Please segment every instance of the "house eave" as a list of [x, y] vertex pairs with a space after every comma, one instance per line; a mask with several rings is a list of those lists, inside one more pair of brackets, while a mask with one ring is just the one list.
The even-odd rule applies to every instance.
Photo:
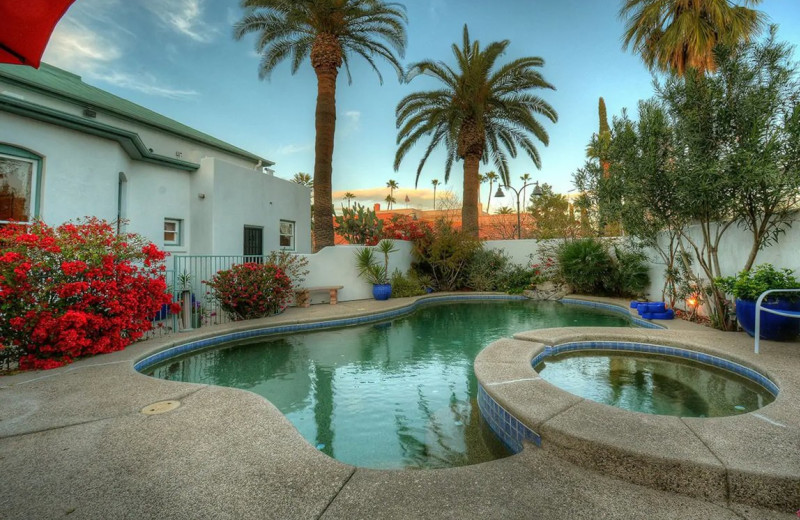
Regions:
[[66, 113], [9, 96], [0, 93], [0, 110], [32, 119], [108, 139], [118, 142], [125, 151], [132, 159], [186, 171], [194, 171], [200, 168], [199, 164], [157, 154], [150, 151], [137, 133], [92, 120]]

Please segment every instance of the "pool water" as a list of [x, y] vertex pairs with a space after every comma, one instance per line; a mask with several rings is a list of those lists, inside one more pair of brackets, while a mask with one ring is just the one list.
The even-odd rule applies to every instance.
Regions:
[[375, 324], [265, 338], [249, 343], [217, 348], [176, 358], [150, 369], [149, 374], [162, 379], [219, 385], [245, 389], [264, 396], [286, 415], [308, 442], [330, 456], [348, 464], [374, 468], [437, 468], [475, 464], [509, 455], [481, 418], [476, 402], [478, 385], [472, 367], [476, 355], [491, 342], [524, 330], [570, 326], [631, 326], [630, 320], [620, 314], [551, 302], [509, 301], [484, 301], [424, 305], [412, 314]]
[[560, 388], [581, 397], [628, 410], [652, 414], [686, 417], [719, 417], [743, 414], [760, 408], [774, 401], [774, 396], [761, 386], [751, 380], [726, 370], [680, 358], [661, 356], [643, 353], [631, 354], [596, 353], [570, 353], [549, 357], [535, 368], [542, 378]]

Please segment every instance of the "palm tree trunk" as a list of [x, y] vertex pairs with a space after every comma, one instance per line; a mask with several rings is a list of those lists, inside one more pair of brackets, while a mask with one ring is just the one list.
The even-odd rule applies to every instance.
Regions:
[[489, 214], [490, 212], [490, 204], [492, 196], [493, 184], [493, 180], [491, 177], [489, 180], [489, 190], [488, 196], [486, 213]]
[[464, 158], [463, 174], [464, 172], [462, 215], [462, 230], [469, 235], [478, 238], [479, 226], [478, 210], [479, 182], [479, 170], [480, 156], [473, 154], [467, 154]]
[[336, 116], [336, 108], [335, 95], [338, 70], [332, 67], [320, 67], [314, 69], [317, 75], [318, 89], [315, 118], [316, 135], [315, 140], [314, 191], [314, 252], [318, 251], [327, 246], [334, 246], [334, 240], [332, 190], [332, 162]]

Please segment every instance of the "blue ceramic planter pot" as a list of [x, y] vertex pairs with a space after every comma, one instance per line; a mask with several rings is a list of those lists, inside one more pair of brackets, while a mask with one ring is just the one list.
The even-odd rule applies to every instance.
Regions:
[[[761, 317], [760, 338], [765, 340], [784, 341], [789, 341], [800, 335], [800, 320], [776, 315], [761, 311]], [[755, 301], [736, 299], [736, 314], [739, 324], [751, 337], [755, 337]], [[792, 302], [779, 298], [769, 301], [762, 302], [762, 307], [780, 310], [800, 311], [800, 301]]]
[[376, 300], [388, 300], [391, 295], [391, 284], [373, 284], [373, 295]]

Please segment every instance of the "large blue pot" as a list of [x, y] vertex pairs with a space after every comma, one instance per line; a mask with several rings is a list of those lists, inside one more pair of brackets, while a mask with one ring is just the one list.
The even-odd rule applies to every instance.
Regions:
[[391, 295], [391, 284], [373, 284], [373, 295], [376, 300], [388, 300]]
[[[800, 335], [800, 319], [779, 316], [761, 310], [760, 338], [765, 340], [784, 341], [789, 341]], [[736, 299], [736, 314], [739, 324], [751, 337], [755, 337], [755, 310], [756, 302], [752, 300], [746, 300]], [[775, 298], [768, 301], [765, 299], [762, 303], [762, 308], [767, 308], [781, 310], [796, 311], [800, 312], [800, 300], [793, 302], [780, 298]]]

